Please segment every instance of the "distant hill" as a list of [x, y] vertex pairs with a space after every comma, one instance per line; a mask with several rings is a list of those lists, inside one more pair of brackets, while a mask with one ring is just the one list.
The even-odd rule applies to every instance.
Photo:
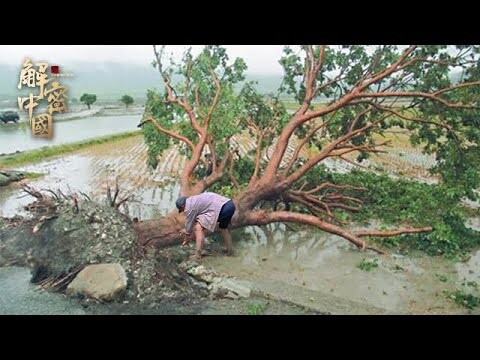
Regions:
[[[163, 85], [158, 70], [149, 65], [144, 66], [127, 64], [113, 63], [79, 63], [65, 65], [59, 64], [61, 73], [73, 73], [75, 77], [71, 78], [64, 77], [60, 78], [62, 84], [70, 87], [69, 92], [71, 98], [78, 98], [84, 93], [93, 93], [97, 94], [98, 101], [117, 101], [123, 94], [128, 94], [137, 99], [145, 99], [146, 95], [146, 90], [150, 88], [162, 89]], [[0, 107], [2, 100], [16, 103], [19, 92], [17, 88], [21, 66], [16, 66], [0, 65]], [[258, 89], [263, 93], [275, 92], [280, 84], [282, 77], [281, 75], [257, 75], [253, 74], [248, 76], [248, 80], [258, 81]]]

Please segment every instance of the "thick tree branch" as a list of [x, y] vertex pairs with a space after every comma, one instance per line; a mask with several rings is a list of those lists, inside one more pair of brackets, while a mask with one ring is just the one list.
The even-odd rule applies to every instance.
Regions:
[[[430, 93], [411, 91], [412, 92], [404, 91], [383, 91], [381, 92], [357, 93], [353, 96], [356, 98], [377, 98], [398, 97], [402, 97], [415, 98], [413, 97], [422, 98], [427, 98], [439, 102], [448, 107], [453, 108], [476, 109], [480, 107], [474, 105], [467, 105], [460, 103], [455, 103], [449, 102], [435, 95], [435, 93], [432, 94]], [[474, 82], [476, 83], [480, 84], [480, 82]], [[447, 91], [453, 90], [452, 88]]]
[[[330, 155], [335, 150], [337, 146], [355, 137], [360, 135], [370, 128], [374, 126], [380, 122], [384, 120], [384, 118], [381, 118], [368, 124], [361, 128], [351, 131], [344, 135], [339, 137], [326, 146], [324, 148], [320, 153], [313, 157], [293, 173], [284, 180], [286, 185], [291, 185], [303, 176], [303, 175], [317, 164], [326, 158], [332, 156], [343, 155], [354, 150], [350, 150]], [[369, 150], [372, 151], [379, 151], [377, 150]]]
[[162, 60], [161, 58], [163, 54], [164, 47], [162, 47], [162, 50], [159, 54], [156, 49], [156, 45], [154, 45], [154, 51], [157, 61], [159, 71], [163, 79], [167, 92], [167, 100], [172, 103], [175, 103], [181, 106], [186, 112], [190, 119], [191, 125], [200, 136], [201, 137], [205, 135], [197, 120], [195, 115], [192, 109], [186, 100], [184, 101], [180, 100], [174, 93], [174, 89], [171, 85], [169, 77], [164, 72], [162, 66]]
[[216, 87], [216, 92], [212, 103], [209, 111], [205, 119], [205, 124], [204, 126], [205, 130], [209, 130], [208, 129], [212, 115], [214, 110], [217, 105], [220, 96], [221, 90], [221, 88], [220, 83], [215, 73], [211, 68], [210, 71]]
[[271, 212], [264, 210], [258, 210], [247, 213], [244, 218], [245, 222], [243, 225], [264, 225], [275, 222], [299, 223], [313, 226], [319, 229], [332, 234], [338, 235], [346, 239], [358, 247], [358, 248], [365, 249], [366, 245], [364, 241], [357, 236], [337, 226], [312, 215], [303, 214], [286, 211], [279, 211]]
[[[421, 92], [387, 92], [383, 91], [364, 93], [363, 91], [375, 83], [379, 82], [394, 73], [398, 71], [402, 70], [402, 66], [410, 65], [409, 61], [406, 61], [410, 55], [414, 52], [417, 46], [410, 46], [397, 61], [385, 69], [373, 75], [371, 79], [367, 81], [362, 85], [355, 87], [348, 93], [335, 102], [324, 108], [313, 111], [307, 111], [310, 104], [306, 99], [300, 108], [283, 130], [278, 139], [275, 150], [271, 159], [265, 171], [267, 177], [266, 181], [270, 181], [275, 177], [283, 158], [291, 136], [298, 127], [308, 121], [323, 116], [339, 109], [349, 104], [352, 100], [364, 98], [407, 97], [414, 97], [427, 98], [442, 103], [447, 106], [454, 108], [475, 108], [477, 106], [452, 103], [438, 97], [439, 94], [443, 93], [443, 90], [436, 91], [438, 95]], [[460, 86], [456, 85], [445, 89], [445, 91], [450, 91]], [[461, 85], [460, 87], [476, 85], [478, 82], [473, 82], [468, 85]]]
[[319, 125], [313, 128], [297, 146], [292, 157], [287, 165], [287, 166], [283, 173], [283, 176], [287, 176], [291, 168], [297, 160], [300, 153], [300, 152], [305, 145], [308, 141], [311, 138], [320, 130], [328, 125], [328, 124], [334, 117], [336, 113], [335, 112], [329, 117], [330, 118]]
[[273, 155], [265, 171], [265, 175], [268, 177], [267, 181], [270, 181], [275, 176], [285, 154], [290, 138], [296, 129], [304, 123], [308, 121], [331, 113], [347, 105], [350, 101], [354, 99], [354, 94], [346, 94], [343, 98], [332, 104], [321, 109], [307, 112], [308, 113], [302, 114], [299, 110], [284, 128], [278, 139]]
[[263, 131], [259, 131], [258, 135], [257, 133], [258, 138], [256, 151], [255, 166], [253, 174], [250, 180], [250, 184], [251, 183], [255, 182], [258, 178], [259, 171], [262, 157], [262, 143], [264, 135]]

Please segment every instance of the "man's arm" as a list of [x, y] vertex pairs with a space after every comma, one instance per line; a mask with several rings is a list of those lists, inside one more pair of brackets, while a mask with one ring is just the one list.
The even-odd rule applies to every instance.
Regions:
[[185, 233], [188, 237], [189, 236], [192, 234], [193, 227], [195, 223], [197, 216], [197, 211], [193, 210], [186, 214], [187, 221], [186, 219], [185, 229]]

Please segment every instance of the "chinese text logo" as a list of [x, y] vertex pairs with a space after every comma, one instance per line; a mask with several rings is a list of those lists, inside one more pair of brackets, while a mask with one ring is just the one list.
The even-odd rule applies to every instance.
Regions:
[[[29, 115], [29, 120], [32, 131], [33, 137], [42, 137], [51, 138], [53, 134], [53, 121], [52, 114], [55, 112], [63, 112], [67, 110], [66, 100], [68, 87], [62, 85], [57, 81], [50, 83], [50, 80], [45, 72], [48, 67], [48, 63], [37, 63], [33, 66], [29, 58], [25, 58], [18, 85], [18, 89], [22, 89], [22, 85], [33, 89], [39, 87], [39, 91], [37, 95], [30, 93], [28, 97], [18, 97], [19, 110], [27, 110]], [[47, 112], [34, 116], [34, 108], [46, 99], [48, 102]]]

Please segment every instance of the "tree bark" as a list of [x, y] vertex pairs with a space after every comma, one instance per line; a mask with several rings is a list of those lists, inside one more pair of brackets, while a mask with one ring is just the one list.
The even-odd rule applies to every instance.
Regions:
[[184, 214], [179, 214], [176, 209], [167, 215], [157, 219], [147, 220], [134, 223], [134, 228], [137, 233], [139, 243], [143, 246], [150, 246], [159, 247], [175, 245], [177, 243], [181, 243], [181, 237], [179, 233], [182, 228], [184, 227], [186, 219]]
[[[254, 210], [255, 205], [261, 200], [271, 199], [282, 195], [280, 190], [270, 187], [263, 187], [260, 182], [256, 182], [248, 188], [233, 200], [237, 209], [232, 219], [231, 228], [255, 225], [264, 225], [277, 222], [290, 223], [297, 223], [311, 226], [323, 231], [342, 237], [363, 250], [367, 248], [365, 241], [361, 238], [366, 236], [383, 237], [396, 236], [402, 234], [428, 232], [432, 231], [431, 227], [401, 229], [393, 231], [351, 231], [347, 228], [339, 226], [313, 215], [298, 213], [290, 211], [280, 211]], [[134, 228], [137, 233], [139, 243], [143, 246], [165, 247], [180, 244], [183, 239], [179, 232], [184, 228], [186, 218], [184, 213], [179, 214], [176, 208], [166, 216], [156, 219], [141, 221], [134, 224]]]

